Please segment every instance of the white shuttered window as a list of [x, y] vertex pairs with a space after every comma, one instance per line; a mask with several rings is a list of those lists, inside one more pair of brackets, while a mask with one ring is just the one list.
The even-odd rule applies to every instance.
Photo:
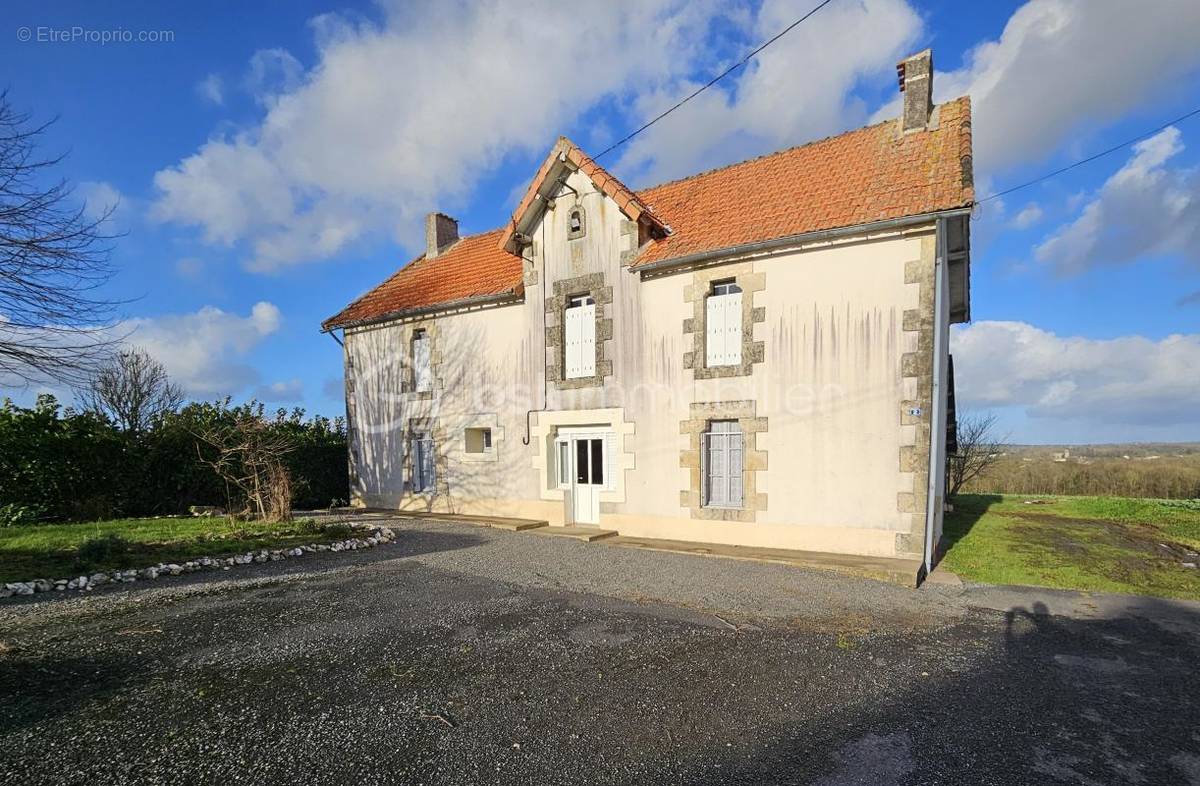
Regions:
[[423, 433], [414, 435], [410, 442], [411, 472], [410, 484], [412, 492], [430, 492], [434, 490], [436, 485], [436, 468], [434, 444], [430, 434]]
[[708, 296], [706, 304], [706, 367], [741, 365], [742, 343], [742, 291], [734, 282], [720, 282], [713, 284], [712, 293]]
[[565, 378], [569, 379], [595, 376], [595, 303], [593, 297], [585, 295], [571, 298], [564, 313], [564, 354]]
[[424, 329], [419, 329], [413, 333], [412, 346], [412, 357], [414, 381], [416, 391], [423, 392], [432, 390], [431, 351], [430, 337]]
[[741, 508], [743, 504], [743, 434], [737, 421], [712, 421], [707, 432], [702, 435], [703, 506]]

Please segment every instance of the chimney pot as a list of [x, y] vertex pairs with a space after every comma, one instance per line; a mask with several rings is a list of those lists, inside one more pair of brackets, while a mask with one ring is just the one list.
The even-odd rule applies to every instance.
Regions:
[[426, 258], [431, 259], [436, 257], [449, 246], [459, 239], [457, 220], [440, 212], [434, 212], [427, 215], [426, 220]]
[[930, 48], [902, 60], [897, 66], [899, 84], [903, 97], [902, 127], [904, 131], [919, 130], [927, 127], [932, 107], [932, 87], [933, 75], [932, 52]]

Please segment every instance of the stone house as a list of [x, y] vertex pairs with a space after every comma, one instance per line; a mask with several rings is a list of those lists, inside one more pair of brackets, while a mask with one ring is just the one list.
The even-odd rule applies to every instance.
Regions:
[[941, 532], [949, 388], [948, 325], [969, 319], [969, 215], [973, 202], [969, 98], [932, 105], [932, 54], [927, 50], [899, 63], [902, 117], [651, 188], [632, 191], [564, 137], [552, 147], [508, 224], [491, 231], [460, 237], [456, 221], [442, 213], [428, 216], [426, 252], [322, 324], [343, 335], [352, 494], [356, 506], [531, 518], [559, 525], [597, 526], [640, 537], [886, 556], [931, 557]]

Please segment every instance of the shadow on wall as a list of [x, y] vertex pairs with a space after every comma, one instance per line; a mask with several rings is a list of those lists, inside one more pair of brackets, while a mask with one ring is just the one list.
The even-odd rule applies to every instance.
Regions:
[[[522, 446], [525, 410], [529, 408], [529, 393], [514, 383], [528, 364], [523, 348], [516, 358], [495, 357], [483, 327], [450, 319], [441, 324], [435, 337], [434, 396], [424, 397], [414, 390], [411, 358], [404, 348], [380, 338], [387, 330], [364, 341], [356, 340], [358, 375], [354, 421], [356, 440], [351, 462], [351, 485], [366, 500], [374, 498], [394, 500], [404, 491], [401, 510], [457, 513], [463, 501], [536, 497], [536, 487], [517, 489], [516, 483], [532, 484], [531, 447]], [[436, 459], [436, 492], [409, 494], [413, 486], [412, 437], [421, 432], [432, 432]], [[466, 430], [477, 428], [491, 429], [492, 451], [466, 455]]]

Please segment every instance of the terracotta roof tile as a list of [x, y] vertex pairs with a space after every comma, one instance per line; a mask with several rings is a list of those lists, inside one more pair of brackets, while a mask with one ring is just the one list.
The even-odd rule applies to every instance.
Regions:
[[633, 268], [654, 262], [723, 249], [742, 244], [968, 206], [975, 199], [970, 174], [970, 109], [968, 97], [940, 105], [937, 129], [906, 134], [899, 134], [896, 121], [889, 121], [638, 192], [642, 198], [672, 228], [672, 234], [645, 248]]
[[[526, 207], [561, 149], [635, 220], [641, 216], [659, 226], [669, 225], [672, 233], [648, 243], [633, 267], [749, 243], [970, 206], [975, 201], [971, 168], [971, 115], [968, 97], [939, 105], [936, 129], [902, 134], [893, 120], [634, 193], [563, 137], [551, 152], [522, 203]], [[521, 292], [523, 261], [503, 247], [514, 229], [510, 226], [465, 238], [431, 261], [420, 257], [322, 324], [327, 329], [478, 296]]]
[[423, 254], [322, 324], [327, 329], [383, 318], [390, 314], [482, 296], [522, 292], [522, 259], [500, 249], [497, 244], [502, 230], [498, 229], [462, 238], [434, 259], [426, 259]]

